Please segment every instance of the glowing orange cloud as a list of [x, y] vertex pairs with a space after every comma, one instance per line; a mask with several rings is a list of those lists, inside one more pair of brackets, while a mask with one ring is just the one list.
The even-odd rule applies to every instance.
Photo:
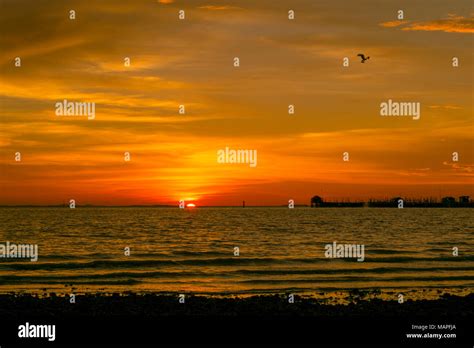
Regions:
[[406, 31], [441, 31], [449, 33], [474, 33], [474, 17], [466, 17], [453, 15], [449, 15], [448, 17], [443, 19], [430, 21], [420, 21], [416, 22], [404, 21], [392, 21], [380, 23], [380, 26], [389, 28], [398, 27], [402, 27], [401, 30]]

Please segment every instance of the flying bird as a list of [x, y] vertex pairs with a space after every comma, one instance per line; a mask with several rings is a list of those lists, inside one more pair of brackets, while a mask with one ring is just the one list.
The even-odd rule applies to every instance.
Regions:
[[368, 55], [367, 59], [364, 54], [358, 54], [357, 57], [358, 55], [361, 59], [361, 63], [366, 63], [364, 62], [370, 58]]

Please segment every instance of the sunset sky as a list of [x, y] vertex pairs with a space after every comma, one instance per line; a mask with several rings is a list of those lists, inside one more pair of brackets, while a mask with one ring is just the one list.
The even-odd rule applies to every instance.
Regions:
[[[60, 204], [74, 198], [78, 204], [128, 205], [133, 204], [176, 204], [180, 199], [193, 200], [198, 205], [240, 205], [243, 199], [250, 205], [283, 205], [293, 198], [297, 204], [308, 204], [310, 197], [316, 194], [329, 199], [364, 199], [372, 197], [474, 195], [473, 108], [473, 61], [474, 15], [471, 1], [326, 1], [306, 0], [284, 1], [195, 1], [40, 1], [0, 0], [0, 204]], [[380, 117], [380, 103], [389, 100], [421, 103], [421, 117]], [[96, 118], [55, 116], [55, 104], [64, 100], [96, 103]], [[217, 163], [216, 152], [227, 147], [234, 149], [257, 149], [259, 165]], [[358, 52], [372, 57], [361, 65]], [[288, 104], [295, 104], [295, 115], [288, 115]], [[397, 21], [397, 10], [404, 10], [404, 20]], [[295, 20], [288, 20], [288, 10], [295, 10]], [[350, 67], [343, 67], [343, 57], [350, 57]], [[459, 67], [452, 67], [452, 57], [459, 57]], [[452, 152], [459, 152], [459, 162], [452, 162]], [[69, 20], [69, 10], [75, 10], [77, 19]], [[132, 161], [124, 162], [124, 152], [130, 152]], [[186, 107], [186, 115], [178, 114], [180, 104]], [[185, 10], [185, 20], [178, 19], [178, 11]], [[15, 57], [21, 57], [21, 67], [15, 67]], [[240, 67], [234, 67], [234, 57], [240, 57]], [[124, 66], [124, 57], [130, 57], [131, 66]], [[15, 152], [21, 152], [21, 162], [15, 161]], [[343, 152], [349, 152], [349, 162], [343, 161]]]

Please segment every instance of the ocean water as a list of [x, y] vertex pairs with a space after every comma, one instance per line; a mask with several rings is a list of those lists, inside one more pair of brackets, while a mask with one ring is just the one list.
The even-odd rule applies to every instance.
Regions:
[[[312, 294], [362, 289], [388, 291], [410, 291], [426, 297], [430, 293], [443, 291], [471, 293], [474, 288], [474, 216], [471, 209], [439, 209], [315, 208], [202, 208], [188, 209], [166, 208], [91, 208], [0, 208], [0, 243], [38, 244], [39, 256], [37, 263], [22, 259], [0, 258], [0, 292], [45, 291], [64, 292], [191, 292], [199, 294], [218, 294], [293, 293]], [[364, 245], [365, 258], [362, 263], [353, 258], [325, 258], [325, 245], [334, 243]], [[453, 256], [453, 247], [459, 248], [459, 256]], [[126, 257], [124, 249], [130, 247], [131, 255]], [[239, 256], [234, 255], [235, 247], [239, 248]]]

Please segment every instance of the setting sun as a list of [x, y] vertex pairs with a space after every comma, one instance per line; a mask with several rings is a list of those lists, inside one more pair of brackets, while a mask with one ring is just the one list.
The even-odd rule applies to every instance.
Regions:
[[193, 203], [190, 203], [185, 206], [188, 208], [193, 208], [197, 206]]

